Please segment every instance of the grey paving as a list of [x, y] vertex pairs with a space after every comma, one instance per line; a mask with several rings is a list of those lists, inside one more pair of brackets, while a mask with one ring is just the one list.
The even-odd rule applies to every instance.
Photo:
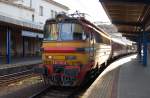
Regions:
[[[87, 91], [83, 94], [82, 98], [150, 98], [150, 55], [148, 61], [148, 66], [146, 67], [144, 67], [141, 63], [140, 64], [138, 59], [133, 57], [131, 60], [131, 61], [127, 59], [117, 60], [120, 61], [120, 62], [112, 64], [107, 68], [111, 71], [107, 71], [104, 75], [100, 75], [98, 78]], [[111, 70], [111, 66], [112, 67], [115, 66], [113, 70]], [[125, 62], [125, 63], [122, 62], [126, 61]]]
[[128, 63], [123, 65], [120, 70], [118, 85], [118, 98], [150, 98], [150, 70], [150, 66], [148, 63], [148, 67], [141, 66], [143, 65], [141, 64], [140, 64], [138, 60], [132, 60], [132, 61]]
[[117, 91], [116, 93], [117, 88], [115, 87], [118, 80], [118, 75], [120, 68], [120, 67], [115, 68], [117, 69], [112, 69], [111, 71], [110, 68], [108, 68], [109, 70], [106, 71], [101, 74], [91, 86], [83, 95], [83, 96], [80, 97], [82, 98], [116, 98], [113, 96], [116, 96]]

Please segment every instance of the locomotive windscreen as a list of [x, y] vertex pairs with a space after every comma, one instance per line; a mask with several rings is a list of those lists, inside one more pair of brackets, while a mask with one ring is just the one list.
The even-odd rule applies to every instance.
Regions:
[[61, 41], [66, 40], [64, 41], [71, 40], [85, 40], [86, 36], [86, 34], [85, 34], [83, 29], [81, 25], [76, 23], [54, 23], [52, 24], [46, 24], [45, 27], [45, 31], [44, 29], [45, 33], [44, 36], [44, 40], [49, 41], [56, 40], [60, 41], [63, 40]]

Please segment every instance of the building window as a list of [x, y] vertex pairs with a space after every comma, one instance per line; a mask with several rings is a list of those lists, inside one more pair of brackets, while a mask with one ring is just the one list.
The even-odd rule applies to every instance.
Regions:
[[51, 17], [54, 18], [53, 15], [54, 17], [54, 12], [55, 11], [51, 10]]
[[43, 16], [43, 6], [40, 6], [39, 11], [39, 15], [42, 16]]
[[57, 16], [57, 12], [55, 10], [55, 18]]
[[30, 8], [32, 8], [32, 0], [30, 0]]
[[65, 14], [67, 13], [63, 11], [60, 13]]
[[34, 14], [32, 14], [32, 20], [34, 23]]

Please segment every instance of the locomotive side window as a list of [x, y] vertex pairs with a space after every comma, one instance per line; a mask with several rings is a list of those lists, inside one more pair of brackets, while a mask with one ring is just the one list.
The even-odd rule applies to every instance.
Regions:
[[110, 40], [104, 37], [102, 37], [102, 40], [104, 44], [110, 44]]
[[83, 40], [89, 40], [90, 38], [90, 33], [88, 32], [84, 32], [83, 35]]
[[110, 40], [100, 34], [96, 32], [94, 34], [95, 39], [97, 43], [110, 44]]
[[95, 32], [94, 35], [97, 43], [102, 43], [101, 35], [99, 33]]

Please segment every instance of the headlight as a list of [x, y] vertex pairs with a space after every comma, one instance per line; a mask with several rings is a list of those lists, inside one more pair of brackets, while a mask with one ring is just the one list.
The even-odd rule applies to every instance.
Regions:
[[48, 59], [52, 59], [52, 56], [48, 56]]
[[50, 56], [46, 55], [45, 58], [48, 59], [52, 59], [52, 56]]

